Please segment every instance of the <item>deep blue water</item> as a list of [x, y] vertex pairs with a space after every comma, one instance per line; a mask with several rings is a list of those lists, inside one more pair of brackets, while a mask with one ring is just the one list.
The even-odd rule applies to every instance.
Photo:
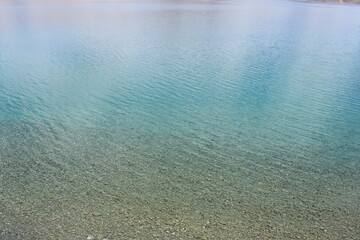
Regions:
[[[279, 239], [295, 236], [305, 239], [308, 233], [322, 239], [355, 239], [360, 236], [359, 224], [360, 209], [360, 6], [277, 1], [106, 1], [46, 2], [0, 1], [0, 239], [23, 239], [33, 233], [33, 239], [82, 239], [93, 232], [116, 239], [144, 237], [185, 239], [206, 236], [210, 239], [248, 239], [267, 236]], [[167, 230], [169, 219], [180, 222], [171, 230]], [[180, 231], [182, 227], [189, 230], [186, 234]], [[204, 222], [212, 227], [202, 229]], [[225, 230], [217, 222], [228, 226]]]

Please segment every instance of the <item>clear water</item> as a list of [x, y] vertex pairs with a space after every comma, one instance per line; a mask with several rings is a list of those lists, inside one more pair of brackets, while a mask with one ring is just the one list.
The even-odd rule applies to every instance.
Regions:
[[249, 1], [19, 1], [2, 0], [0, 7], [0, 239], [85, 239], [89, 234], [98, 239], [324, 239], [360, 239], [360, 7], [295, 2]]

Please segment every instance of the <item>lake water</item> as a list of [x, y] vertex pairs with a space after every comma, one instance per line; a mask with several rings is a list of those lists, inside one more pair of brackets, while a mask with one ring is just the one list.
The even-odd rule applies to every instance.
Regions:
[[360, 239], [360, 6], [276, 1], [89, 1], [20, 1], [1, 0], [0, 8], [0, 239], [85, 239], [90, 235], [98, 239]]

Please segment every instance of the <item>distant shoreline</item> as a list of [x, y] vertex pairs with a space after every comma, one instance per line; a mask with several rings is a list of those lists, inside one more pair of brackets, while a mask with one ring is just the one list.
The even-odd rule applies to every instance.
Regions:
[[360, 0], [299, 0], [297, 1], [306, 2], [323, 3], [342, 4], [347, 4], [360, 5]]
[[[338, 4], [355, 5], [360, 5], [360, 0], [296, 0], [294, 1], [302, 2], [306, 2], [321, 3]], [[29, 2], [35, 2], [39, 3], [40, 2], [45, 2], [42, 0], [32, 0]], [[71, 0], [70, 0], [66, 3], [72, 2]], [[77, 0], [78, 1], [73, 1], [76, 2], [82, 2]], [[1, 0], [0, 0], [0, 4], [2, 3]]]

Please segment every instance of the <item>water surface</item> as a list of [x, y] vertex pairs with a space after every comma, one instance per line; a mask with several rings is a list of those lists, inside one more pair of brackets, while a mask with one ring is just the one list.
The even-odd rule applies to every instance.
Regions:
[[0, 7], [0, 239], [85, 239], [90, 234], [99, 239], [290, 239], [360, 239], [360, 7], [293, 2], [253, 1], [14, 1], [2, 0]]

